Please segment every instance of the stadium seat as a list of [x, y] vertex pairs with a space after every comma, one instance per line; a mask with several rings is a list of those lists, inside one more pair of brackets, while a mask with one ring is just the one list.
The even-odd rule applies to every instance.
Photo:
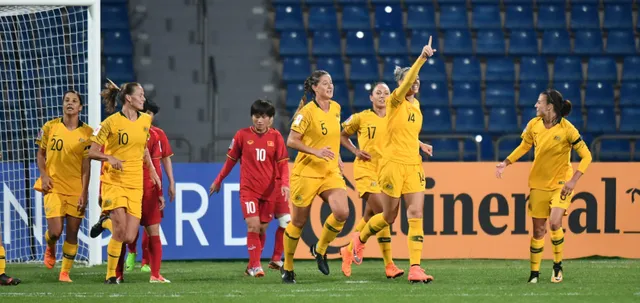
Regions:
[[547, 63], [542, 57], [522, 57], [520, 61], [520, 71], [519, 80], [527, 82], [532, 81], [539, 81], [548, 82], [549, 80], [548, 70]]
[[[301, 1], [299, 0], [270, 0], [270, 2], [274, 5], [291, 4], [301, 4]], [[306, 0], [307, 2], [311, 1], [315, 1], [313, 0]]]
[[350, 81], [361, 82], [366, 82], [371, 83], [379, 80], [378, 69], [378, 63], [375, 57], [354, 57], [350, 59], [351, 67]]
[[600, 149], [596, 153], [596, 161], [631, 161], [631, 148], [630, 150], [631, 143], [629, 140], [613, 139], [602, 139], [599, 145]]
[[509, 49], [508, 51], [510, 55], [538, 55], [538, 45], [535, 31], [529, 30], [515, 30], [511, 32]]
[[481, 132], [485, 130], [484, 115], [482, 108], [478, 106], [470, 107], [459, 108], [456, 110], [456, 114], [455, 131], [458, 132], [468, 133], [471, 132]]
[[320, 70], [324, 70], [328, 72], [331, 76], [333, 81], [337, 81], [341, 82], [346, 80], [345, 73], [345, 69], [344, 64], [340, 56], [333, 57], [318, 57], [317, 62], [316, 69]]
[[515, 67], [514, 63], [512, 59], [507, 57], [499, 57], [497, 58], [491, 58], [487, 59], [485, 77], [485, 81], [513, 81], [515, 78]]
[[574, 53], [582, 55], [601, 55], [604, 51], [603, 44], [602, 35], [599, 29], [594, 29], [592, 30], [588, 29], [586, 30], [579, 30], [575, 32], [575, 38]]
[[534, 28], [533, 13], [533, 9], [530, 1], [529, 3], [525, 4], [509, 4], [505, 5], [506, 9], [505, 18], [505, 28], [510, 30], [515, 29], [530, 29]]
[[432, 47], [436, 49], [440, 53], [440, 47], [439, 43], [438, 34], [435, 30], [431, 31], [421, 30], [412, 30], [411, 34], [410, 53], [411, 55], [416, 56], [420, 55], [424, 46], [428, 44], [429, 37], [432, 37]]
[[286, 85], [286, 97], [285, 106], [287, 110], [291, 113], [295, 112], [295, 110], [298, 106], [301, 99], [304, 93], [304, 85], [300, 83], [299, 84], [291, 83]]
[[625, 4], [619, 3], [613, 4], [607, 2], [604, 6], [604, 22], [603, 27], [608, 30], [611, 29], [628, 29], [633, 27], [632, 3], [629, 2]]
[[371, 27], [369, 13], [368, 9], [365, 4], [361, 5], [344, 5], [342, 13], [342, 29], [347, 31], [356, 30], [370, 30]]
[[[563, 5], [567, 2], [564, 0], [537, 0], [536, 3], [539, 4], [550, 4]], [[508, 0], [507, 0], [505, 1], [510, 1]]]
[[636, 82], [623, 82], [620, 88], [619, 105], [623, 111], [625, 107], [640, 107], [640, 83]]
[[402, 9], [399, 3], [391, 5], [376, 5], [374, 15], [374, 27], [377, 32], [382, 30], [389, 31], [402, 31], [403, 27], [403, 22]]
[[307, 36], [304, 31], [283, 31], [280, 36], [280, 40], [279, 51], [281, 56], [308, 56], [308, 49]]
[[478, 30], [477, 34], [476, 43], [476, 55], [505, 55], [505, 40], [503, 34], [501, 30]]
[[555, 29], [566, 29], [566, 24], [564, 0], [562, 4], [546, 4], [538, 5], [538, 13], [537, 28], [542, 30]]
[[371, 90], [375, 82], [372, 83], [355, 83], [353, 87], [354, 87], [354, 96], [352, 106], [355, 112], [359, 112], [365, 109], [372, 108], [372, 103], [370, 100]]
[[449, 106], [449, 96], [448, 89], [446, 81], [427, 81], [421, 80], [420, 92], [418, 95], [418, 99], [422, 101], [420, 104], [422, 108], [434, 107], [445, 107]]
[[554, 63], [553, 81], [580, 81], [583, 79], [581, 62], [579, 57], [569, 56], [564, 56], [562, 57], [557, 57]]
[[101, 4], [127, 4], [128, 0], [100, 0]]
[[461, 157], [460, 156], [460, 151], [459, 142], [457, 139], [443, 138], [438, 138], [427, 141], [438, 151], [433, 155], [432, 161], [459, 161]]
[[345, 117], [345, 120], [351, 113], [351, 108], [349, 98], [349, 87], [345, 81], [334, 81], [334, 90], [332, 99], [340, 104], [342, 108], [341, 116]]
[[444, 49], [443, 53], [447, 55], [472, 55], [473, 53], [472, 41], [470, 32], [465, 29], [463, 30], [449, 30], [445, 31], [444, 38]]
[[286, 5], [278, 5], [274, 7], [275, 12], [274, 29], [278, 31], [289, 30], [299, 30], [304, 29], [302, 10], [299, 4], [288, 4]]
[[538, 97], [540, 93], [547, 89], [548, 85], [548, 82], [532, 81], [522, 81], [519, 86], [519, 96], [518, 105], [520, 108], [533, 107], [537, 101]]
[[460, 56], [453, 59], [452, 81], [481, 81], [480, 62], [474, 57], [466, 57]]
[[423, 116], [422, 133], [436, 133], [451, 132], [452, 130], [451, 114], [448, 107], [430, 107], [432, 108], [423, 109], [422, 112]]
[[585, 107], [614, 107], [614, 90], [613, 86], [610, 82], [602, 81], [588, 81], [586, 85], [585, 97], [584, 104]]
[[116, 30], [129, 30], [129, 23], [127, 5], [101, 5], [101, 29]]
[[582, 107], [581, 88], [581, 80], [579, 81], [564, 81], [562, 82], [556, 81], [552, 87], [557, 90], [562, 94], [564, 99], [569, 100], [572, 102], [574, 110], [578, 110]]
[[[304, 3], [307, 5], [332, 5], [334, 4], [334, 0], [304, 0]], [[298, 3], [301, 1], [291, 0], [283, 0], [286, 1], [293, 1]], [[282, 0], [270, 0], [273, 2], [284, 1]]]
[[444, 30], [459, 29], [468, 29], [467, 11], [464, 5], [447, 4], [445, 5], [440, 5], [440, 15], [439, 28]]
[[584, 129], [584, 118], [580, 106], [575, 105], [577, 106], [572, 107], [570, 114], [565, 118], [569, 121], [580, 131]]
[[374, 51], [373, 35], [371, 31], [366, 31], [348, 31], [346, 34], [346, 54], [348, 57], [355, 56], [372, 56], [375, 54]]
[[283, 71], [282, 80], [286, 83], [292, 83], [305, 81], [305, 80], [311, 73], [311, 66], [309, 60], [305, 57], [285, 57], [283, 60]]
[[624, 58], [623, 65], [622, 78], [622, 82], [629, 81], [640, 81], [640, 56], [630, 56]]
[[571, 8], [571, 18], [570, 23], [572, 29], [599, 29], [600, 25], [598, 12], [598, 8], [596, 5], [582, 4], [573, 4]]
[[341, 55], [341, 46], [340, 35], [337, 30], [321, 30], [313, 33], [312, 55], [317, 56], [332, 56]]
[[633, 31], [627, 30], [609, 30], [607, 38], [607, 45], [606, 52], [613, 55], [632, 55], [637, 53], [635, 41]]
[[492, 107], [489, 111], [489, 119], [488, 130], [491, 132], [504, 133], [508, 133], [513, 132], [517, 133], [519, 130], [517, 123], [517, 117], [515, 107], [511, 106], [512, 107]]
[[[518, 137], [505, 137], [495, 143], [497, 161], [501, 161], [510, 155], [521, 143], [522, 139]], [[532, 151], [523, 156], [519, 161], [528, 161], [531, 159]]]
[[487, 82], [485, 92], [485, 106], [490, 107], [498, 106], [499, 107], [515, 107], [515, 91], [514, 87], [513, 82]]
[[407, 43], [404, 31], [400, 30], [398, 31], [381, 31], [379, 36], [378, 53], [380, 56], [397, 55], [408, 55]]
[[392, 57], [383, 57], [383, 66], [382, 81], [386, 81], [389, 86], [393, 82], [395, 82], [394, 71], [396, 66], [404, 67], [410, 65], [407, 56], [398, 57], [394, 56]]
[[432, 30], [436, 28], [435, 19], [435, 9], [431, 3], [425, 3], [422, 5], [409, 5], [407, 8], [407, 29], [414, 30], [423, 30], [425, 29]]
[[309, 7], [308, 22], [308, 29], [312, 31], [321, 30], [333, 30], [337, 29], [337, 13], [335, 7], [332, 5], [312, 5]]
[[106, 31], [102, 31], [103, 39], [103, 55], [131, 55], [132, 53], [133, 47], [129, 30], [117, 31], [108, 31], [104, 30]]
[[542, 43], [542, 55], [563, 55], [571, 53], [571, 49], [570, 38], [568, 32], [563, 29], [558, 30], [545, 30], [543, 34]]
[[458, 82], [453, 82], [453, 89], [452, 106], [456, 107], [467, 106], [481, 106], [481, 94], [479, 82], [469, 82], [462, 81]]
[[401, 4], [401, 0], [370, 0], [371, 4], [375, 5], [384, 4], [395, 4], [399, 5]]
[[615, 59], [612, 57], [590, 57], [588, 63], [587, 76], [587, 80], [592, 81], [606, 81], [610, 82], [617, 83], [617, 69]]
[[422, 81], [446, 81], [447, 79], [446, 69], [444, 59], [438, 56], [429, 58], [419, 73], [419, 79]]
[[532, 105], [536, 103], [531, 103], [533, 104], [524, 108], [521, 108], [521, 119], [520, 130], [523, 130], [527, 125], [529, 121], [537, 116], [537, 111], [535, 107]]
[[471, 27], [474, 29], [501, 29], [501, 22], [499, 2], [493, 5], [489, 4], [474, 4], [472, 8], [472, 23]]
[[616, 132], [616, 124], [614, 111], [613, 107], [594, 107], [587, 109], [587, 117], [586, 130], [590, 132], [597, 133]]
[[628, 107], [621, 110], [620, 115], [620, 132], [631, 132], [636, 134], [640, 132], [640, 107]]
[[110, 77], [118, 78], [119, 77], [129, 77], [134, 74], [132, 61], [131, 57], [127, 56], [107, 56], [105, 61], [105, 68], [106, 74]]

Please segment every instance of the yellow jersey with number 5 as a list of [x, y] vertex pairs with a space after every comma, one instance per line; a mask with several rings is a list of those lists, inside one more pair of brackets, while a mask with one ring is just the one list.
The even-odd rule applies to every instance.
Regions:
[[295, 116], [291, 126], [291, 130], [296, 132], [302, 134], [302, 141], [304, 145], [316, 149], [328, 147], [335, 155], [334, 160], [326, 160], [313, 155], [300, 152], [297, 155], [291, 173], [305, 177], [315, 177], [319, 178], [327, 176], [331, 172], [339, 172], [339, 167], [338, 162], [340, 150], [340, 118], [341, 106], [336, 102], [331, 100], [328, 112], [324, 112], [315, 100], [306, 104]]
[[354, 114], [341, 124], [344, 130], [351, 135], [357, 133], [358, 146], [360, 150], [367, 152], [371, 157], [371, 161], [365, 161], [358, 158], [354, 161], [354, 178], [360, 178], [366, 176], [373, 177], [377, 177], [378, 163], [382, 157], [383, 143], [386, 139], [387, 131], [387, 117], [381, 117], [372, 110], [368, 109], [358, 113]]
[[121, 111], [106, 118], [94, 132], [91, 138], [92, 141], [104, 146], [104, 153], [112, 156], [122, 161], [122, 170], [113, 169], [107, 161], [103, 163], [101, 181], [105, 183], [119, 186], [127, 188], [143, 188], [143, 170], [144, 152], [149, 135], [152, 119], [148, 114], [138, 112], [138, 118], [134, 121], [129, 120]]

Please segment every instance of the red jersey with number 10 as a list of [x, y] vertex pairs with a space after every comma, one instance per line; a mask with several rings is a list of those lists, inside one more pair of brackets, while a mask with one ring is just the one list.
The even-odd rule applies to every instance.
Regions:
[[275, 129], [269, 128], [264, 134], [258, 134], [253, 127], [248, 127], [240, 130], [236, 133], [230, 146], [227, 156], [234, 161], [240, 160], [241, 165], [240, 180], [240, 192], [249, 191], [255, 193], [263, 199], [271, 201], [275, 201], [281, 193], [280, 188], [280, 177], [277, 166], [279, 162], [288, 160], [288, 155], [282, 135]]
[[[147, 142], [147, 147], [149, 151], [154, 167], [158, 175], [162, 180], [162, 172], [160, 163], [160, 159], [172, 156], [173, 154], [166, 135], [163, 130], [157, 127], [152, 126], [149, 131], [149, 139]], [[150, 173], [148, 168], [145, 164], [143, 168], [144, 184], [144, 188], [151, 188], [154, 186], [152, 182], [150, 177]]]

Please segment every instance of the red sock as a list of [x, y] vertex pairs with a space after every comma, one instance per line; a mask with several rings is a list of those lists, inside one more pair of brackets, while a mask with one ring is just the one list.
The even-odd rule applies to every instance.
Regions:
[[283, 239], [285, 228], [279, 227], [278, 228], [275, 233], [275, 237], [274, 250], [272, 257], [272, 261], [280, 261], [282, 260], [282, 256], [284, 249], [284, 241]]
[[260, 236], [260, 240], [261, 246], [260, 257], [262, 254], [262, 252], [264, 249], [266, 241], [266, 233], [262, 233], [258, 236]]
[[143, 266], [149, 264], [150, 264], [149, 253], [149, 237], [146, 231], [146, 230], [141, 233], [143, 233], [142, 242], [142, 259], [141, 263]]
[[249, 232], [247, 234], [247, 245], [249, 256], [249, 267], [251, 268], [260, 266], [260, 253], [262, 249], [261, 246], [260, 237], [259, 233]]
[[131, 253], [137, 253], [137, 243], [139, 235], [139, 231], [136, 235], [136, 237], [132, 243], [127, 244], [128, 252]]
[[150, 259], [151, 275], [154, 277], [159, 277], [160, 270], [162, 257], [162, 246], [161, 241], [159, 236], [149, 236], [149, 255]]
[[116, 269], [116, 277], [123, 277], [123, 272], [125, 260], [125, 257], [127, 249], [126, 245], [122, 245], [121, 253], [120, 255]]

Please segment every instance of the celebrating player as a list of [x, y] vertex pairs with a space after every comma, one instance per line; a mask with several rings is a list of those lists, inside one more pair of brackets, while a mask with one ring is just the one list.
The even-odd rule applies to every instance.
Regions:
[[273, 216], [278, 195], [284, 196], [287, 203], [289, 198], [288, 161], [288, 156], [284, 140], [278, 131], [269, 127], [275, 114], [275, 107], [267, 100], [256, 100], [251, 107], [251, 114], [253, 126], [239, 130], [235, 135], [232, 141], [223, 167], [210, 187], [210, 195], [219, 191], [223, 180], [231, 172], [237, 161], [241, 161], [240, 184], [240, 200], [243, 213], [248, 230], [247, 235], [247, 245], [249, 256], [249, 263], [245, 271], [246, 274], [255, 277], [263, 277], [265, 274], [260, 262], [263, 243], [260, 236], [265, 234], [266, 229]]
[[339, 158], [340, 140], [340, 105], [332, 100], [334, 88], [331, 77], [325, 70], [315, 70], [304, 82], [304, 91], [314, 96], [314, 100], [305, 105], [306, 97], [303, 96], [293, 121], [287, 141], [288, 146], [299, 151], [294, 163], [291, 179], [291, 194], [293, 207], [292, 220], [287, 226], [284, 240], [285, 258], [282, 279], [283, 283], [296, 283], [293, 262], [293, 257], [304, 225], [308, 219], [311, 204], [315, 196], [320, 196], [331, 208], [332, 214], [328, 216], [325, 222], [318, 242], [310, 247], [312, 254], [315, 258], [319, 269], [325, 275], [329, 275], [329, 268], [326, 257], [326, 250], [330, 242], [334, 240], [342, 229], [349, 215], [349, 210], [346, 189], [346, 185], [341, 173], [342, 165]]
[[[565, 117], [570, 113], [572, 106], [570, 101], [564, 99], [560, 92], [550, 89], [541, 93], [535, 105], [538, 116], [530, 120], [522, 134], [522, 142], [505, 160], [496, 166], [496, 177], [501, 178], [506, 167], [515, 162], [535, 145], [535, 156], [531, 169], [528, 183], [530, 190], [528, 210], [533, 222], [533, 233], [530, 246], [530, 263], [531, 271], [528, 283], [537, 283], [539, 279], [539, 274], [546, 231], [546, 221], [549, 220], [554, 258], [553, 272], [551, 282], [558, 283], [563, 280], [562, 262], [564, 241], [564, 232], [562, 228], [562, 219], [571, 203], [573, 191], [577, 182], [587, 169], [592, 159], [590, 151], [577, 130]], [[574, 174], [570, 163], [572, 147], [577, 152], [581, 159], [578, 168]]]
[[6, 265], [6, 254], [5, 249], [3, 245], [2, 238], [2, 232], [1, 228], [2, 224], [0, 224], [0, 286], [10, 286], [17, 285], [21, 283], [21, 280], [17, 278], [13, 278], [9, 276], [5, 273]]
[[[152, 120], [151, 116], [141, 112], [145, 100], [144, 91], [141, 85], [137, 83], [124, 83], [120, 89], [110, 81], [101, 93], [105, 103], [106, 112], [114, 112], [117, 101], [122, 103], [122, 110], [107, 117], [94, 132], [91, 138], [92, 144], [89, 150], [89, 158], [103, 162], [103, 169], [101, 191], [102, 209], [109, 212], [109, 218], [112, 222], [112, 236], [107, 248], [108, 259], [107, 264], [106, 284], [119, 284], [115, 271], [121, 253], [122, 243], [130, 243], [135, 239], [139, 228], [142, 209], [143, 187], [143, 161], [152, 169], [151, 178], [160, 189], [161, 183], [150, 160], [146, 145]], [[105, 146], [104, 153], [99, 150]]]
[[415, 97], [420, 85], [418, 78], [418, 72], [426, 60], [434, 54], [436, 50], [431, 48], [431, 36], [428, 44], [424, 47], [420, 56], [411, 68], [396, 68], [394, 74], [399, 86], [386, 100], [388, 120], [386, 143], [378, 167], [378, 179], [382, 192], [380, 196], [383, 207], [383, 213], [373, 216], [359, 233], [354, 234], [353, 243], [354, 260], [363, 260], [364, 245], [369, 237], [377, 233], [394, 222], [397, 216], [401, 195], [406, 203], [409, 228], [407, 237], [410, 257], [410, 268], [408, 278], [409, 282], [421, 282], [428, 283], [432, 281], [433, 277], [426, 274], [420, 266], [423, 246], [423, 218], [425, 179], [420, 152], [419, 136], [422, 124], [422, 116], [419, 102]]
[[90, 139], [93, 129], [78, 118], [83, 106], [81, 97], [78, 92], [71, 90], [66, 92], [63, 97], [63, 116], [46, 122], [42, 127], [36, 140], [39, 147], [37, 154], [37, 163], [40, 175], [34, 186], [35, 189], [44, 193], [44, 205], [48, 228], [44, 235], [47, 245], [44, 257], [44, 265], [51, 270], [56, 262], [56, 244], [61, 235], [66, 219], [66, 237], [62, 247], [63, 253], [62, 267], [59, 276], [59, 282], [72, 282], [69, 276], [69, 272], [73, 265], [78, 248], [77, 237], [79, 228], [85, 214], [90, 172], [90, 160], [85, 156], [90, 145]]

